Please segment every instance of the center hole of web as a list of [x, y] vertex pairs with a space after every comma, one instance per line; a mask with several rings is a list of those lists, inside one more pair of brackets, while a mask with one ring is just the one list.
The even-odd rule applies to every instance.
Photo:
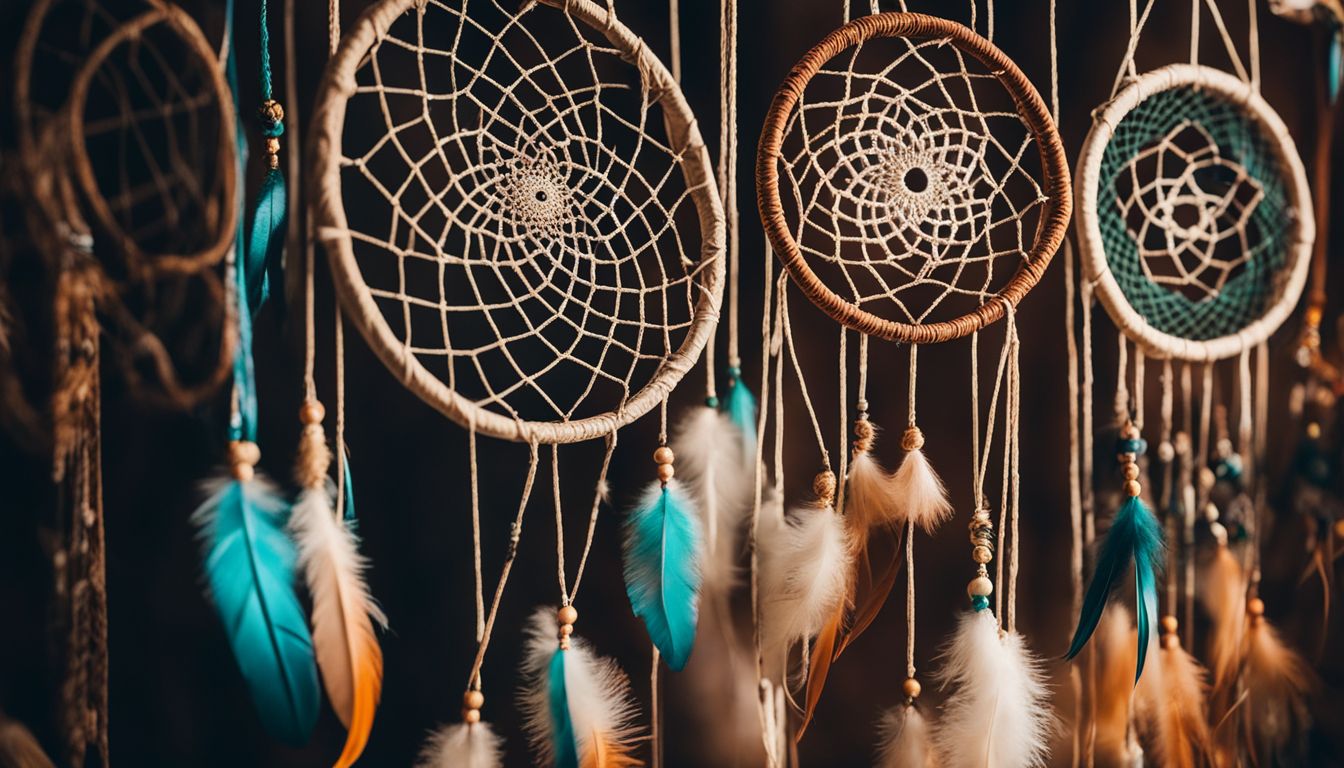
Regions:
[[927, 174], [923, 169], [916, 167], [911, 167], [905, 173], [903, 179], [904, 186], [912, 193], [921, 193], [927, 190], [929, 183], [929, 178]]
[[539, 202], [543, 203], [547, 201], [548, 195], [545, 190], [537, 190], [535, 193], [535, 199]]

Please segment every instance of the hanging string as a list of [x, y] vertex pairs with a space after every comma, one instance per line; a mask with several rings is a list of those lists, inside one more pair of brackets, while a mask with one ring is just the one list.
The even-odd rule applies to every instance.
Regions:
[[788, 295], [782, 280], [779, 289], [779, 301], [782, 308], [784, 338], [787, 348], [787, 356], [793, 368], [802, 397], [812, 425], [823, 466], [829, 469], [831, 465], [831, 460], [815, 409], [809, 394], [806, 382], [795, 346], [788, 306]]
[[[1160, 376], [1161, 392], [1159, 442], [1158, 458], [1162, 463], [1162, 497], [1159, 505], [1162, 509], [1168, 543], [1176, 541], [1176, 523], [1175, 514], [1176, 509], [1174, 488], [1175, 476], [1173, 437], [1174, 395], [1173, 367], [1170, 358], [1162, 361], [1162, 371]], [[1170, 544], [1167, 549], [1166, 572], [1172, 576], [1166, 580], [1166, 615], [1177, 616], [1177, 580], [1178, 548]]]
[[[1081, 416], [1081, 444], [1079, 452], [1081, 465], [1083, 528], [1084, 543], [1083, 554], [1085, 563], [1096, 536], [1094, 470], [1094, 423], [1093, 388], [1094, 378], [1092, 332], [1093, 288], [1090, 282], [1082, 281], [1080, 285], [1080, 297], [1082, 344], [1082, 392], [1080, 404]], [[1082, 741], [1082, 762], [1089, 768], [1094, 765], [1095, 749], [1096, 700], [1090, 694], [1085, 701], [1085, 726]], [[1095, 691], [1098, 671], [1096, 653], [1090, 650], [1084, 653], [1088, 694]]]
[[1268, 488], [1264, 478], [1268, 477], [1268, 418], [1269, 396], [1269, 353], [1267, 340], [1256, 346], [1254, 425], [1254, 463], [1261, 479], [1256, 488], [1254, 512], [1251, 516], [1252, 524], [1251, 531], [1252, 585], [1257, 587], [1260, 579], [1260, 530], [1261, 514], [1265, 511]]
[[660, 652], [656, 644], [651, 643], [650, 685], [651, 695], [651, 764], [652, 768], [660, 768], [662, 762], [663, 746], [661, 738], [661, 714], [659, 689]]
[[[846, 327], [841, 324], [838, 348], [839, 362], [838, 368], [840, 397], [838, 398], [840, 439], [838, 445], [847, 446], [849, 438], [849, 431], [847, 407], [848, 384], [847, 367], [848, 360], [847, 343], [848, 333]], [[849, 450], [842, 449], [839, 453], [839, 471], [838, 476], [842, 481], [837, 482], [835, 509], [844, 511], [845, 507], [845, 492], [847, 484], [843, 479], [847, 477]], [[860, 417], [865, 416], [866, 407], [859, 405]]]
[[910, 344], [908, 382], [908, 426], [912, 427], [916, 425], [916, 410], [917, 370], [918, 344]]
[[1250, 369], [1250, 360], [1251, 350], [1247, 347], [1238, 357], [1238, 393], [1239, 397], [1238, 418], [1237, 449], [1242, 458], [1242, 481], [1245, 487], [1253, 487], [1257, 479], [1258, 467], [1254, 466], [1252, 439], [1252, 385]]
[[[1199, 468], [1208, 467], [1209, 448], [1213, 441], [1211, 432], [1213, 395], [1213, 364], [1206, 361], [1203, 365], [1200, 399], [1199, 447], [1196, 458], [1195, 466]], [[1208, 502], [1208, 493], [1201, 482], [1199, 486], [1201, 492], [1197, 502], [1198, 509], [1202, 510]]]
[[1144, 404], [1145, 382], [1145, 363], [1146, 357], [1142, 349], [1136, 343], [1134, 351], [1133, 369], [1134, 373], [1134, 381], [1132, 393], [1133, 403], [1133, 420], [1136, 427], [1142, 429], [1145, 422], [1144, 415], [1145, 411]]
[[473, 571], [475, 588], [476, 616], [476, 642], [481, 643], [485, 630], [482, 560], [479, 491], [479, 467], [477, 449], [477, 439], [474, 419], [471, 419], [468, 431], [471, 505], [473, 545]]
[[1127, 76], [1131, 78], [1137, 77], [1137, 69], [1135, 61], [1135, 56], [1140, 36], [1144, 27], [1147, 22], [1156, 0], [1149, 0], [1145, 5], [1141, 15], [1137, 11], [1136, 0], [1129, 0], [1129, 23], [1130, 33], [1125, 54], [1119, 70], [1114, 79], [1111, 91], [1112, 99], [1118, 93]]
[[916, 675], [915, 658], [916, 627], [915, 620], [915, 586], [913, 544], [915, 536], [915, 525], [912, 520], [906, 523], [905, 549], [906, 571], [907, 575], [906, 596], [907, 643], [906, 654], [906, 679], [914, 679]]
[[1009, 524], [1009, 558], [1008, 579], [1006, 587], [1007, 617], [1007, 631], [1016, 632], [1016, 587], [1020, 563], [1019, 554], [1020, 480], [1020, 399], [1021, 387], [1020, 364], [1020, 339], [1014, 318], [1011, 314], [1008, 319], [1011, 342], [1011, 353], [1008, 396], [1010, 400], [1008, 414], [1011, 425], [1006, 432], [1006, 449], [1011, 457], [1011, 486]]
[[1117, 334], [1117, 386], [1113, 406], [1114, 420], [1119, 424], [1132, 417], [1130, 410], [1131, 401], [1128, 385], [1128, 344], [1126, 338], [1123, 334]]
[[617, 443], [617, 434], [614, 430], [605, 437], [606, 445], [597, 483], [596, 490], [590, 510], [590, 514], [584, 548], [574, 580], [572, 597], [577, 594], [585, 571], [589, 553], [594, 539], [596, 526], [602, 503], [608, 501], [608, 479], [611, 462]]
[[[771, 320], [774, 306], [773, 258], [767, 244], [763, 266], [763, 299], [761, 325], [761, 375], [759, 392], [764, 406], [757, 427], [756, 455], [754, 463], [753, 502], [748, 534], [752, 631], [758, 687], [757, 712], [764, 747], [770, 768], [776, 768], [779, 764], [776, 735], [779, 726], [774, 716], [773, 687], [764, 677], [764, 658], [760, 632], [760, 597], [758, 536], [764, 489], [763, 476], [766, 425], [770, 415], [768, 406], [772, 402], [770, 385], [773, 339]], [[777, 360], [774, 368], [780, 368]]]
[[682, 77], [679, 0], [669, 0], [669, 14], [670, 46], [671, 52], [670, 57], [671, 73], [674, 81], [680, 84]]

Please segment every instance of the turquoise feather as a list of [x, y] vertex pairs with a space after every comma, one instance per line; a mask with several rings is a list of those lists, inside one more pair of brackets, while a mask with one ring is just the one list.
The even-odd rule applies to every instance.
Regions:
[[269, 298], [271, 278], [282, 258], [286, 232], [286, 186], [284, 176], [278, 169], [272, 168], [267, 171], [252, 212], [250, 232], [247, 241], [245, 265], [249, 306], [254, 315]]
[[192, 516], [204, 542], [206, 576], [209, 588], [262, 723], [277, 738], [296, 747], [308, 741], [318, 715], [320, 689], [308, 623], [293, 587], [296, 552], [282, 527], [286, 504], [261, 481], [242, 482], [230, 480], [210, 496]]
[[1336, 27], [1330, 36], [1329, 48], [1327, 65], [1328, 69], [1327, 75], [1329, 103], [1334, 104], [1339, 93], [1341, 81], [1341, 67], [1344, 67], [1344, 56], [1341, 49], [1344, 45], [1344, 28]]
[[701, 537], [698, 516], [691, 501], [673, 481], [664, 486], [654, 483], [626, 522], [624, 571], [627, 593], [635, 613], [644, 623], [652, 640], [672, 670], [680, 670], [689, 658], [695, 637], [701, 576], [700, 565]]
[[555, 768], [579, 768], [579, 754], [577, 741], [569, 708], [565, 672], [565, 650], [555, 650], [548, 669], [548, 695], [555, 759]]
[[347, 523], [353, 523], [356, 519], [356, 512], [350, 463], [347, 455], [342, 463], [344, 482], [343, 486], [344, 504], [344, 518]]
[[1110, 593], [1132, 562], [1135, 571], [1136, 611], [1138, 630], [1138, 651], [1135, 678], [1136, 684], [1142, 673], [1152, 631], [1157, 622], [1157, 574], [1163, 561], [1164, 544], [1161, 526], [1147, 507], [1138, 497], [1130, 497], [1117, 512], [1101, 547], [1097, 564], [1084, 600], [1078, 624], [1066, 658], [1071, 659], [1080, 653], [1093, 633], [1103, 613]]
[[733, 376], [726, 406], [726, 411], [730, 419], [742, 434], [744, 457], [754, 459], [756, 451], [757, 431], [757, 403], [751, 392], [741, 379], [740, 372]]

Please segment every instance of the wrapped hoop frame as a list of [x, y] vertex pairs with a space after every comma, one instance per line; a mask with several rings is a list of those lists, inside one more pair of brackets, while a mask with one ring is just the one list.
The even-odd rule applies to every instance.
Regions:
[[[808, 299], [836, 321], [859, 332], [887, 340], [919, 344], [938, 343], [966, 336], [1001, 319], [1037, 283], [1064, 238], [1072, 206], [1069, 170], [1063, 146], [1045, 102], [1016, 64], [993, 44], [957, 22], [917, 13], [891, 12], [857, 18], [827, 35], [797, 63], [778, 90], [767, 114], [758, 149], [756, 171], [758, 207], [767, 238], [785, 269]], [[788, 122], [812, 78], [831, 60], [850, 48], [876, 38], [941, 39], [982, 64], [1010, 95], [1020, 118], [1037, 146], [1042, 170], [1042, 190], [1046, 198], [1033, 241], [1017, 271], [999, 291], [974, 310], [953, 319], [928, 323], [905, 323], [884, 318], [863, 309], [832, 291], [809, 266], [800, 246], [789, 230], [780, 194], [779, 166]]]
[[[544, 0], [539, 4], [560, 10], [607, 41], [636, 72], [662, 113], [669, 146], [678, 159], [689, 199], [694, 203], [700, 239], [696, 276], [699, 291], [685, 336], [679, 346], [662, 360], [653, 375], [615, 411], [564, 421], [529, 421], [487, 409], [451, 387], [428, 370], [396, 335], [373, 297], [361, 271], [343, 201], [340, 159], [348, 99], [356, 93], [355, 73], [399, 17], [424, 5], [420, 0], [386, 0], [369, 8], [349, 30], [325, 72], [314, 113], [308, 159], [311, 167], [309, 197], [316, 235], [327, 253], [339, 302], [376, 354], [403, 385], [447, 417], [482, 434], [510, 441], [558, 444], [579, 442], [606, 436], [649, 412], [668, 395], [698, 358], [718, 320], [724, 277], [724, 216], [708, 154], [694, 116], [673, 77], [645, 44], [602, 5], [586, 0]], [[536, 11], [525, 3], [522, 14]]]
[[[1315, 228], [1313, 218], [1300, 212], [1312, 210], [1306, 175], [1293, 141], [1281, 119], [1252, 86], [1229, 74], [1207, 67], [1177, 63], [1146, 73], [1125, 87], [1096, 116], [1080, 155], [1077, 174], [1077, 227], [1084, 277], [1092, 284], [1101, 303], [1121, 331], [1151, 357], [1199, 362], [1225, 360], [1261, 343], [1274, 333], [1292, 312], [1306, 283]], [[1098, 188], [1103, 156], [1123, 117], [1141, 103], [1156, 94], [1182, 87], [1200, 88], [1236, 106], [1259, 127], [1281, 169], [1291, 211], [1295, 211], [1286, 248], [1286, 275], [1272, 304], [1257, 319], [1233, 333], [1206, 340], [1182, 338], [1157, 329], [1134, 309], [1122, 290], [1108, 262], [1098, 215]]]

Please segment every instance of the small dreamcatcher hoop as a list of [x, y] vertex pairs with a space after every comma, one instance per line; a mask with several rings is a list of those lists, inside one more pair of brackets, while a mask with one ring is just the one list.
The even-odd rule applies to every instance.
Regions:
[[[326, 72], [314, 116], [311, 184], [317, 236], [327, 249], [340, 301], [382, 361], [417, 395], [460, 424], [501, 439], [557, 444], [607, 436], [660, 403], [694, 363], [717, 321], [723, 281], [724, 215], [699, 127], [675, 80], [642, 41], [605, 7], [586, 0], [548, 0], [511, 11], [498, 2], [468, 5], [458, 0], [384, 0], [367, 11], [345, 37]], [[346, 204], [353, 191], [379, 201], [357, 209]], [[452, 41], [446, 49], [427, 46], [434, 39]]]
[[[902, 11], [857, 18], [831, 33], [801, 59], [778, 90], [767, 116], [757, 157], [758, 206], [769, 241], [793, 279], [811, 301], [841, 324], [878, 338], [923, 344], [957, 339], [998, 320], [1035, 285], [1064, 237], [1072, 203], [1065, 153], [1047, 106], [1019, 68], [992, 43], [954, 21]], [[885, 37], [905, 40], [905, 50], [866, 63], [864, 50]], [[994, 273], [999, 261], [1015, 261], [1010, 279]], [[1029, 168], [1028, 146], [1036, 144], [1039, 169]], [[981, 101], [992, 87], [1000, 103], [992, 109]], [[1015, 127], [1020, 142], [1004, 141], [1005, 129]], [[787, 215], [784, 200], [796, 203]]]
[[1234, 356], [1265, 341], [1292, 312], [1306, 282], [1315, 230], [1305, 172], [1286, 126], [1250, 83], [1210, 67], [1176, 64], [1146, 73], [1126, 87], [1098, 114], [1083, 147], [1078, 172], [1078, 228], [1084, 273], [1118, 328], [1152, 357], [1212, 362]]

